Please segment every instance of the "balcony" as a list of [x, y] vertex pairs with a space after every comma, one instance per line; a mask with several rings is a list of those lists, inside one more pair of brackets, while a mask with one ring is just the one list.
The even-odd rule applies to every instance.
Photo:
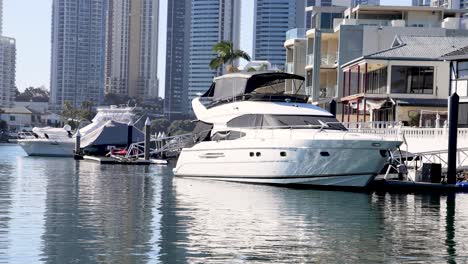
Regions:
[[293, 28], [295, 29], [288, 30], [286, 33], [286, 40], [297, 39], [305, 39], [306, 37], [306, 31], [308, 31], [304, 28]]
[[322, 99], [331, 98], [335, 97], [337, 88], [337, 85], [333, 85], [329, 86], [321, 87], [320, 90], [319, 98]]
[[294, 73], [294, 63], [290, 62], [292, 63], [286, 63], [285, 66], [285, 72], [288, 73]]
[[337, 58], [338, 60], [338, 52], [334, 53], [330, 53], [324, 54], [321, 55], [321, 66], [328, 67], [335, 67], [338, 63]]
[[[328, 68], [336, 67], [338, 63], [338, 52], [334, 52], [336, 53], [329, 53], [321, 54], [321, 67], [330, 67]], [[314, 55], [312, 54], [308, 54], [306, 60], [306, 65], [311, 66], [313, 66], [314, 62]]]
[[334, 19], [333, 23], [335, 32], [336, 31], [338, 31], [340, 25], [360, 25], [379, 26], [390, 26], [392, 21], [388, 20], [366, 19]]

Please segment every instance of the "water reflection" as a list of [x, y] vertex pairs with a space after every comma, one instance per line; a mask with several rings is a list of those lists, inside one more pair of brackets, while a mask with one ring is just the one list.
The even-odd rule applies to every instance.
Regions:
[[420, 263], [435, 262], [460, 263], [468, 260], [468, 214], [465, 209], [468, 205], [468, 195], [461, 194], [450, 196], [431, 195], [377, 194], [304, 190], [180, 178], [172, 178], [171, 167], [98, 165], [90, 162], [77, 162], [67, 159], [27, 158], [13, 146], [6, 150], [0, 146], [0, 263], [191, 263], [300, 262], [343, 263]]
[[152, 177], [141, 167], [136, 168], [125, 166], [101, 166], [95, 163], [87, 162], [69, 162], [67, 167], [62, 169], [68, 173], [56, 173], [57, 168], [50, 168], [50, 175], [47, 181], [47, 196], [45, 232], [42, 238], [44, 242], [43, 258], [49, 263], [70, 263], [78, 261], [88, 263], [99, 261], [110, 263], [132, 263], [148, 261], [153, 246], [150, 242], [153, 235], [151, 226], [153, 218], [153, 188]]

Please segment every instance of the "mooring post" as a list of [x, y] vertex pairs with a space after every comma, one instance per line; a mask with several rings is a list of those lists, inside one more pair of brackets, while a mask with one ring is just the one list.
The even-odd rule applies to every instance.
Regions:
[[150, 131], [151, 123], [148, 117], [145, 122], [145, 137], [144, 154], [144, 158], [145, 160], [149, 160], [150, 152], [150, 143], [151, 133]]
[[448, 149], [448, 159], [447, 182], [449, 184], [456, 184], [456, 170], [457, 148], [458, 124], [459, 100], [459, 96], [455, 91], [449, 98], [449, 114]]
[[81, 141], [81, 135], [79, 131], [79, 129], [78, 129], [76, 134], [75, 137], [75, 155], [79, 155], [80, 154], [80, 150], [81, 146], [80, 147]]
[[133, 141], [133, 123], [131, 120], [128, 124], [127, 131], [127, 149], [128, 151]]
[[335, 100], [333, 98], [330, 103], [330, 112], [336, 119], [336, 114], [337, 104]]

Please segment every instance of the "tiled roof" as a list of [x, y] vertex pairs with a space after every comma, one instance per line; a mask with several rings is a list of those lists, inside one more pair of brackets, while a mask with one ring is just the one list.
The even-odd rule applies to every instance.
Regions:
[[2, 111], [6, 114], [32, 114], [32, 112], [25, 107], [20, 106], [22, 107], [5, 108], [1, 108]]
[[395, 46], [389, 49], [364, 56], [364, 58], [380, 59], [403, 58], [431, 60], [436, 60], [446, 55], [468, 47], [468, 37], [432, 37], [410, 36], [397, 36], [395, 42]]

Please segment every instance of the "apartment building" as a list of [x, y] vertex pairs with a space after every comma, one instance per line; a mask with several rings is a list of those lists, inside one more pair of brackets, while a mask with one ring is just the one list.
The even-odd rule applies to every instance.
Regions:
[[0, 36], [0, 107], [11, 107], [14, 102], [16, 85], [15, 86], [16, 70], [16, 44], [15, 39], [2, 36]]
[[159, 0], [108, 0], [107, 25], [106, 66], [105, 64], [106, 81], [105, 85], [106, 93], [111, 93], [130, 96], [136, 98], [156, 98], [158, 94], [157, 61], [158, 43], [158, 22]]
[[91, 101], [94, 105], [98, 105], [102, 102], [104, 94], [104, 85], [106, 49], [106, 23], [107, 1], [103, 0], [73, 1], [65, 0], [54, 0], [52, 8], [52, 26], [51, 93], [51, 98], [52, 108], [56, 110], [60, 109], [66, 101], [70, 102], [74, 107], [79, 107], [83, 101]]
[[221, 71], [210, 69], [209, 64], [212, 59], [218, 55], [213, 51], [212, 47], [221, 40], [232, 41], [235, 47], [238, 48], [238, 35], [239, 37], [238, 27], [239, 23], [236, 19], [240, 19], [239, 12], [239, 1], [229, 0], [191, 0], [191, 7], [190, 30], [189, 58], [188, 67], [188, 98], [189, 102], [196, 97], [208, 90], [215, 76], [221, 73]]
[[164, 112], [169, 118], [175, 115], [179, 115], [188, 113], [189, 109], [187, 82], [188, 76], [188, 53], [190, 41], [190, 22], [191, 0], [168, 0], [167, 26], [166, 57], [165, 89]]

